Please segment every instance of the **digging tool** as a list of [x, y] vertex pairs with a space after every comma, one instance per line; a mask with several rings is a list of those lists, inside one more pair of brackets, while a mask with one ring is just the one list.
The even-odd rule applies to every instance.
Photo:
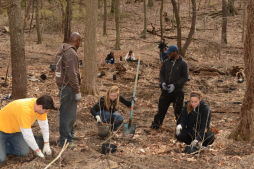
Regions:
[[124, 124], [124, 134], [126, 135], [130, 135], [134, 136], [135, 132], [136, 126], [135, 124], [132, 124], [133, 119], [133, 115], [134, 111], [135, 100], [134, 100], [136, 95], [137, 85], [139, 71], [140, 65], [140, 58], [139, 56], [138, 62], [136, 74], [134, 87], [133, 94], [132, 98], [133, 98], [131, 102], [131, 106], [130, 115], [129, 122]]

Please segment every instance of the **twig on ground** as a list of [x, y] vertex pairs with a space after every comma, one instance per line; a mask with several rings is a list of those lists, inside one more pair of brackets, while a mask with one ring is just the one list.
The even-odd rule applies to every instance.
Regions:
[[68, 144], [66, 139], [64, 143], [64, 144], [60, 152], [56, 158], [47, 165], [44, 169], [48, 169], [51, 165], [61, 157], [62, 153], [66, 150], [69, 145], [69, 141]]

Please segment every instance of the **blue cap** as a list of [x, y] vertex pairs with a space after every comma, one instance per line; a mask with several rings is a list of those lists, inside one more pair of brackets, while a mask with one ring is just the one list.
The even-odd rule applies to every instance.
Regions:
[[178, 50], [177, 46], [169, 46], [167, 51], [166, 54], [169, 54], [173, 52], [178, 52]]

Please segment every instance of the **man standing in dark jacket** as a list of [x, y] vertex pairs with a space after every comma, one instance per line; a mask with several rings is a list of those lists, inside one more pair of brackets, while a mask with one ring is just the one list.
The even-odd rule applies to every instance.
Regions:
[[173, 103], [175, 117], [177, 121], [181, 111], [183, 104], [184, 97], [183, 88], [184, 85], [188, 79], [188, 70], [186, 62], [183, 59], [178, 53], [178, 48], [175, 46], [170, 46], [167, 51], [167, 53], [169, 57], [169, 59], [164, 62], [161, 68], [160, 73], [160, 83], [162, 91], [162, 92], [159, 99], [158, 112], [155, 116], [151, 126], [151, 128], [155, 129], [159, 129], [162, 124], [170, 104]]
[[60, 122], [59, 129], [60, 135], [59, 144], [61, 147], [64, 143], [65, 139], [67, 139], [67, 142], [72, 142], [74, 138], [73, 127], [76, 120], [77, 103], [81, 100], [80, 85], [81, 80], [79, 70], [79, 62], [77, 53], [77, 49], [79, 48], [81, 41], [81, 37], [79, 33], [73, 32], [70, 36], [69, 43], [64, 43], [61, 47], [57, 54], [56, 59], [56, 82], [58, 87], [60, 91], [60, 100], [61, 104], [60, 109]]

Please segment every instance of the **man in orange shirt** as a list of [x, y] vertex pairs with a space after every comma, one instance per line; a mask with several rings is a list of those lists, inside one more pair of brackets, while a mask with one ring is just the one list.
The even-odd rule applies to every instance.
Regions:
[[[38, 157], [44, 158], [44, 153], [47, 155], [51, 155], [52, 152], [50, 148], [49, 141], [49, 128], [48, 124], [47, 115], [50, 109], [55, 109], [53, 100], [51, 96], [45, 95], [37, 99], [35, 98], [28, 98], [16, 100], [11, 102], [4, 107], [0, 111], [0, 163], [6, 160], [6, 155], [9, 154], [21, 156], [26, 156], [29, 152], [29, 147], [35, 152]], [[43, 152], [40, 150], [36, 142], [31, 128], [33, 123], [37, 120], [41, 130], [44, 142]]]

